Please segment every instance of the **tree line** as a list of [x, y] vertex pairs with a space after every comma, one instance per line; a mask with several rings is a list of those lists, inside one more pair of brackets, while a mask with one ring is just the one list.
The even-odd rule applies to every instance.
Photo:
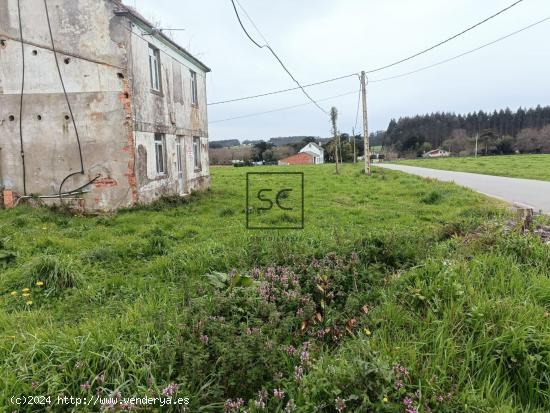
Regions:
[[539, 153], [550, 152], [550, 136], [548, 128], [550, 124], [550, 106], [543, 107], [539, 105], [535, 108], [526, 109], [520, 108], [515, 112], [508, 108], [490, 113], [482, 111], [461, 115], [453, 113], [437, 113], [392, 119], [382, 140], [385, 147], [390, 148], [401, 156], [412, 155], [419, 155], [431, 149], [441, 148], [449, 150], [455, 154], [470, 154], [474, 149], [476, 135], [478, 139], [478, 151], [483, 154], [499, 154], [519, 152], [524, 153]]

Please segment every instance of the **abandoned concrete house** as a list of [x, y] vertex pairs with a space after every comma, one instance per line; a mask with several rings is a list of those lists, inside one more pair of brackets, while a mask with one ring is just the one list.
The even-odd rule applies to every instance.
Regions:
[[22, 200], [39, 198], [47, 202], [62, 202], [87, 211], [106, 211], [150, 202], [164, 195], [185, 194], [210, 186], [206, 86], [206, 74], [211, 70], [134, 10], [115, 0], [0, 0], [0, 173], [3, 204], [9, 208]]

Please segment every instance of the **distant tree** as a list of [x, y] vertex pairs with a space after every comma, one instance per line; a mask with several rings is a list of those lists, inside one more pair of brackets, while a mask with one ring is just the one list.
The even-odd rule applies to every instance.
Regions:
[[288, 146], [284, 146], [276, 147], [272, 149], [273, 153], [273, 160], [277, 161], [288, 157], [293, 155], [297, 153], [297, 150], [291, 145], [286, 145]]
[[[269, 162], [271, 159], [272, 161], [273, 153], [271, 150], [274, 146], [274, 144], [263, 141], [261, 141], [254, 144], [253, 149], [253, 155], [252, 160], [255, 162], [262, 162], [264, 161]], [[264, 154], [266, 155], [268, 159], [265, 158]]]
[[521, 131], [518, 136], [516, 145], [518, 149], [521, 153], [543, 153], [544, 144], [543, 137], [540, 131], [534, 128], [526, 128]]
[[503, 138], [499, 139], [496, 143], [496, 149], [498, 153], [499, 154], [504, 155], [511, 154], [515, 153], [515, 142], [513, 137], [509, 136], [504, 136]]
[[446, 150], [453, 154], [459, 155], [461, 153], [467, 150], [470, 140], [467, 134], [465, 129], [455, 129], [452, 133], [450, 138], [445, 140], [442, 144], [441, 147]]
[[335, 156], [336, 174], [339, 174], [339, 158], [338, 156], [340, 140], [338, 135], [337, 124], [338, 112], [336, 108], [337, 107], [332, 107], [330, 112], [330, 116], [332, 129], [332, 135], [335, 142], [334, 149]]
[[[453, 113], [434, 113], [391, 120], [382, 141], [384, 146], [397, 151], [401, 154], [414, 154], [414, 148], [428, 141], [434, 148], [441, 147], [444, 141], [446, 145], [452, 144], [458, 147], [465, 146], [464, 152], [470, 152], [470, 143], [477, 134], [485, 136], [480, 136], [480, 152], [490, 154], [510, 149], [509, 139], [504, 140], [506, 147], [496, 147], [507, 135], [514, 140], [514, 149], [517, 145], [516, 141], [524, 129], [540, 130], [550, 124], [550, 106], [544, 107], [539, 106], [535, 108], [520, 108], [515, 112], [508, 108], [488, 113], [483, 111], [474, 112], [463, 115], [457, 115]], [[452, 133], [456, 130], [464, 130], [468, 140], [458, 139]], [[458, 151], [453, 147], [453, 154]], [[418, 139], [424, 137], [424, 142]], [[524, 141], [523, 148], [527, 147]], [[488, 136], [486, 132], [492, 132]]]

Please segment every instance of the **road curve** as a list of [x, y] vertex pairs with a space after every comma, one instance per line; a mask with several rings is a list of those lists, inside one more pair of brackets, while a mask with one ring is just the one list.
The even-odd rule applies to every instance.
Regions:
[[537, 212], [541, 211], [546, 214], [550, 214], [550, 182], [534, 180], [504, 177], [461, 172], [449, 171], [395, 164], [376, 164], [380, 167], [447, 182], [453, 182], [461, 186], [469, 188], [489, 196], [501, 199], [512, 204], [519, 203], [527, 205], [531, 207]]

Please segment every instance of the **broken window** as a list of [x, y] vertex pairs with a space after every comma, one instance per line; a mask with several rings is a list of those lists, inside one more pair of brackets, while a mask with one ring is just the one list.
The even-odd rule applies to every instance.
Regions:
[[156, 169], [157, 175], [164, 175], [166, 172], [166, 155], [165, 138], [163, 134], [155, 134], [155, 149]]
[[160, 50], [149, 44], [149, 63], [150, 73], [151, 89], [154, 91], [161, 92], [160, 72], [161, 74], [160, 67]]
[[193, 137], [193, 146], [194, 166], [195, 170], [201, 170], [201, 146], [200, 137]]
[[192, 104], [197, 106], [198, 102], [198, 97], [197, 78], [197, 73], [191, 70], [190, 72], [191, 74], [191, 90]]

